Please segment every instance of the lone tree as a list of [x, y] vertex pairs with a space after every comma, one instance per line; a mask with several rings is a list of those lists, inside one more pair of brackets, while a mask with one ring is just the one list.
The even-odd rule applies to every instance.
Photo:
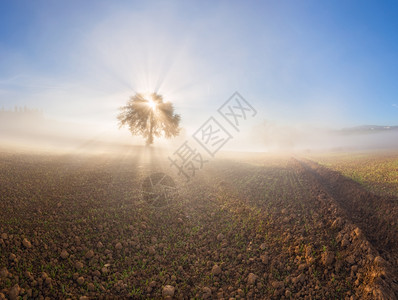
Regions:
[[160, 94], [153, 93], [146, 97], [139, 93], [137, 93], [131, 97], [126, 106], [120, 108], [121, 112], [118, 116], [119, 124], [119, 129], [123, 126], [127, 125], [132, 135], [142, 135], [146, 140], [146, 144], [149, 145], [153, 144], [154, 137], [159, 137], [163, 134], [167, 139], [178, 135], [180, 130], [179, 126], [180, 120], [180, 115], [174, 113], [174, 108], [172, 103], [168, 102], [163, 102], [163, 98]]

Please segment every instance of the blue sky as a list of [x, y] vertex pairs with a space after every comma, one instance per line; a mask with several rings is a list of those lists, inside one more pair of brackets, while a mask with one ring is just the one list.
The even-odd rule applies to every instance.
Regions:
[[267, 120], [287, 124], [310, 124], [329, 127], [342, 127], [366, 124], [387, 125], [398, 124], [398, 4], [394, 1], [173, 1], [13, 1], [0, 1], [0, 107], [10, 108], [20, 105], [43, 109], [47, 116], [64, 120], [95, 123], [108, 128], [117, 128], [115, 118], [118, 108], [135, 92], [146, 92], [156, 90], [174, 103], [183, 120], [183, 125], [190, 131], [201, 125], [234, 91], [239, 91], [258, 111], [256, 122]]

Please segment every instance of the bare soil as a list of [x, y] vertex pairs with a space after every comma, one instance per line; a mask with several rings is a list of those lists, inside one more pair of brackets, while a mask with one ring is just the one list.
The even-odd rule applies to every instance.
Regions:
[[[189, 183], [181, 182], [165, 161], [147, 164], [139, 157], [29, 155], [2, 153], [0, 160], [0, 298], [21, 299], [116, 299], [120, 298], [143, 299], [175, 298], [184, 299], [394, 299], [398, 298], [398, 199], [372, 194], [357, 183], [337, 173], [310, 161], [293, 158], [265, 161], [258, 165], [231, 160], [212, 161]], [[149, 174], [161, 171], [166, 172], [175, 179], [178, 193], [166, 206], [151, 206], [142, 194], [142, 185]]]

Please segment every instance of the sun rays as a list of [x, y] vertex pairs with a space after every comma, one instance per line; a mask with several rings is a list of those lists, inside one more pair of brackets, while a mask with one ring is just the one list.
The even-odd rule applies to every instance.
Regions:
[[153, 111], [155, 111], [157, 108], [157, 103], [150, 98], [146, 100], [148, 101], [147, 104], [151, 109]]

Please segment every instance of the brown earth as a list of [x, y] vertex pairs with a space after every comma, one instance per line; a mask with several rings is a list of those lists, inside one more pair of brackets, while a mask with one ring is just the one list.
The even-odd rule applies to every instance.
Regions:
[[212, 161], [188, 184], [176, 179], [178, 192], [167, 207], [150, 207], [142, 196], [141, 185], [147, 175], [161, 170], [177, 178], [165, 161], [156, 160], [156, 164], [144, 164], [139, 157], [16, 155], [2, 153], [0, 162], [0, 298], [33, 298], [110, 299], [121, 298], [144, 299], [172, 298], [241, 299], [289, 299], [293, 298], [324, 299], [392, 299], [398, 298], [397, 265], [398, 219], [397, 200], [372, 194], [353, 181], [310, 161], [295, 159], [264, 160], [261, 166], [230, 160]]

